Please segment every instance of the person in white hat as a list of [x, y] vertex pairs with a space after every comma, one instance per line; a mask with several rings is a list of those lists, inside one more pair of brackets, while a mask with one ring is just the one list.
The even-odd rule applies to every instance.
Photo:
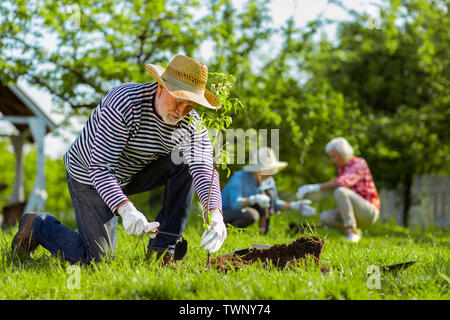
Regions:
[[[12, 241], [12, 250], [30, 255], [40, 244], [53, 254], [73, 263], [98, 261], [106, 257], [114, 257], [117, 235], [117, 222], [120, 215], [125, 230], [128, 235], [150, 234], [148, 253], [156, 252], [158, 257], [164, 254], [163, 263], [171, 263], [174, 257], [174, 247], [184, 230], [195, 189], [203, 206], [211, 215], [209, 230], [203, 233], [201, 244], [210, 254], [219, 250], [227, 236], [226, 227], [223, 221], [219, 175], [215, 174], [209, 203], [207, 199], [213, 170], [213, 149], [205, 128], [199, 133], [196, 127], [200, 115], [193, 109], [198, 105], [213, 109], [219, 108], [218, 101], [206, 88], [208, 73], [207, 66], [189, 57], [177, 55], [166, 68], [150, 64], [145, 69], [156, 82], [146, 83], [125, 83], [113, 88], [103, 96], [99, 105], [94, 109], [82, 131], [64, 156], [67, 172], [67, 179], [77, 222], [78, 232], [65, 227], [54, 217], [47, 213], [27, 213], [20, 219], [18, 232]], [[128, 195], [144, 192], [160, 186], [166, 186], [161, 209], [157, 215], [155, 222], [149, 222], [145, 214], [139, 211], [129, 199]], [[194, 143], [186, 144], [186, 138]], [[183, 161], [172, 161], [181, 157]]]
[[367, 228], [375, 222], [376, 222], [379, 216], [380, 204], [380, 199], [369, 168], [365, 160], [360, 157], [355, 157], [353, 148], [347, 140], [342, 137], [331, 139], [327, 144], [325, 149], [334, 165], [338, 168], [338, 175], [335, 179], [319, 184], [309, 184], [299, 187], [297, 193], [297, 198], [302, 199], [307, 193], [325, 190], [334, 189], [334, 198], [337, 205], [336, 209], [324, 211], [320, 215], [320, 220], [323, 225], [335, 228], [345, 233], [347, 241], [354, 242], [358, 242], [362, 236], [359, 228]]
[[314, 215], [315, 209], [308, 204], [312, 203], [308, 200], [303, 200], [292, 202], [285, 202], [278, 197], [275, 181], [272, 176], [280, 171], [287, 166], [287, 162], [278, 161], [274, 152], [271, 148], [265, 147], [261, 147], [252, 157], [251, 164], [244, 166], [243, 169], [233, 174], [229, 181], [222, 191], [223, 210], [225, 222], [233, 226], [243, 228], [259, 221], [259, 228], [261, 233], [267, 234], [269, 227], [270, 216], [277, 212], [292, 209], [300, 211], [306, 215]]

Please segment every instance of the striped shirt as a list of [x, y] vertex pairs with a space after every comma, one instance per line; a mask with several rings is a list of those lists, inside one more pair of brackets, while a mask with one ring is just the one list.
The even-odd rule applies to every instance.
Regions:
[[[111, 210], [115, 212], [119, 204], [128, 199], [122, 190], [138, 172], [151, 162], [161, 157], [170, 156], [175, 163], [185, 162], [193, 179], [193, 184], [203, 208], [206, 208], [213, 167], [213, 148], [206, 129], [197, 130], [199, 116], [197, 112], [193, 110], [175, 125], [166, 124], [156, 112], [154, 106], [154, 98], [157, 87], [157, 82], [152, 83], [125, 83], [114, 88], [104, 95], [100, 103], [92, 112], [80, 135], [76, 139], [64, 155], [64, 161], [69, 174], [76, 180], [81, 183], [93, 186]], [[212, 187], [209, 208], [217, 208], [222, 211], [222, 203], [219, 179], [216, 171], [214, 182]]]

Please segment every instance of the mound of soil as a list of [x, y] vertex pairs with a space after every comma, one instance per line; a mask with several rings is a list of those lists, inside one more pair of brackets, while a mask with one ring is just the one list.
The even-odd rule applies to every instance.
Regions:
[[[319, 265], [320, 258], [323, 250], [324, 240], [316, 237], [317, 238], [300, 237], [289, 245], [285, 244], [277, 244], [272, 246], [268, 249], [252, 249], [247, 253], [241, 256], [233, 253], [219, 256], [215, 259], [211, 259], [211, 265], [215, 267], [220, 271], [226, 271], [230, 269], [238, 269], [245, 265], [261, 261], [264, 267], [268, 267], [271, 265], [281, 269], [289, 267], [290, 268], [297, 266], [301, 263], [307, 262], [308, 256], [312, 257], [316, 265]], [[320, 266], [323, 273], [328, 272], [328, 268], [324, 266]]]

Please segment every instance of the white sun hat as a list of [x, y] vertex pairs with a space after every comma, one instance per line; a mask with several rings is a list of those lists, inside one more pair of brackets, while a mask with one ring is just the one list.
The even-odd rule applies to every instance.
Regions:
[[261, 147], [258, 151], [251, 155], [250, 161], [249, 165], [244, 166], [243, 170], [249, 172], [259, 172], [265, 175], [273, 175], [280, 171], [286, 167], [288, 163], [282, 161], [278, 161], [274, 151], [268, 147]]

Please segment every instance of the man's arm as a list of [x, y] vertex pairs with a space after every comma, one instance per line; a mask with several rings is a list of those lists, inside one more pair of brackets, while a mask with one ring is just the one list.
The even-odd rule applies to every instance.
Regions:
[[145, 233], [149, 233], [150, 237], [155, 238], [159, 222], [148, 222], [144, 214], [136, 209], [123, 192], [116, 179], [115, 174], [120, 156], [123, 149], [126, 145], [128, 137], [128, 129], [121, 113], [115, 108], [106, 106], [102, 106], [97, 125], [97, 130], [91, 146], [91, 161], [89, 169], [89, 175], [95, 188], [106, 204], [116, 216], [120, 214], [125, 231], [129, 235], [141, 235]]
[[91, 161], [89, 169], [89, 175], [94, 187], [113, 213], [117, 214], [117, 209], [119, 204], [123, 204], [129, 200], [123, 192], [115, 177], [115, 171], [117, 167], [118, 160], [122, 151], [126, 144], [128, 137], [128, 129], [121, 114], [114, 108], [107, 106], [103, 106], [99, 118], [96, 134], [91, 147]]

